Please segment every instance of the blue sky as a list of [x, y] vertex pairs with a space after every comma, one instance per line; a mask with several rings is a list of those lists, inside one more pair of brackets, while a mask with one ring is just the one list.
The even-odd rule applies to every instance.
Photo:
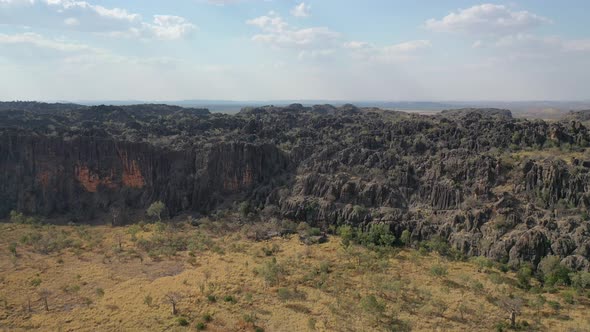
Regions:
[[377, 0], [352, 1], [320, 0], [297, 1], [287, 0], [86, 0], [0, 0], [0, 100], [130, 100], [224, 99], [229, 100], [317, 99], [394, 101], [401, 100], [588, 100], [590, 80], [590, 29], [585, 16], [590, 10], [590, 2], [585, 0], [555, 1], [409, 1]]

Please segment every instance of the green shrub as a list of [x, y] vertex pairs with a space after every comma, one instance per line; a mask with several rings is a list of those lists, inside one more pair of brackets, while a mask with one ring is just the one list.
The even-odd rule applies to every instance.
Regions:
[[291, 299], [291, 293], [289, 289], [285, 288], [280, 288], [277, 290], [277, 294], [280, 300], [281, 299], [283, 301], [287, 301], [287, 300]]
[[42, 282], [43, 281], [39, 278], [35, 278], [30, 281], [31, 286], [38, 287]]
[[252, 314], [245, 314], [243, 317], [244, 322], [252, 324], [255, 324], [257, 317], [255, 313], [250, 313]]
[[144, 304], [148, 306], [149, 307], [151, 307], [153, 303], [153, 299], [151, 295], [150, 296], [149, 294], [144, 297]]
[[180, 326], [188, 326], [189, 324], [188, 320], [186, 318], [182, 317], [178, 317], [176, 320], [177, 324]]
[[237, 302], [235, 298], [231, 295], [227, 295], [224, 297], [224, 301], [230, 303], [235, 304]]
[[581, 271], [582, 272], [570, 273], [569, 275], [570, 281], [571, 279], [571, 284], [573, 288], [580, 292], [588, 288], [590, 288], [590, 273]]
[[479, 273], [485, 271], [485, 269], [488, 269], [492, 267], [493, 266], [493, 262], [487, 258], [482, 256], [478, 256], [470, 259], [470, 261], [477, 265]]
[[207, 298], [208, 302], [213, 303], [217, 302], [217, 297], [215, 295], [211, 294], [210, 294], [206, 296], [208, 297]]
[[541, 282], [544, 282], [544, 284], [549, 286], [558, 285], [566, 285], [570, 284], [570, 280], [569, 275], [571, 271], [566, 267], [560, 264], [561, 259], [557, 256], [550, 255], [543, 258], [540, 262], [538, 266], [538, 276]]
[[430, 269], [430, 274], [435, 277], [444, 277], [448, 275], [448, 271], [447, 267], [439, 264], [434, 264]]
[[9, 251], [15, 258], [17, 255], [17, 243], [14, 242], [9, 245]]
[[195, 327], [196, 327], [197, 332], [198, 331], [202, 331], [206, 329], [206, 324], [203, 322], [198, 322]]
[[474, 291], [478, 292], [482, 292], [484, 289], [485, 288], [483, 284], [480, 282], [476, 280], [473, 280], [471, 283], [471, 287]]
[[381, 315], [382, 315], [385, 310], [385, 304], [380, 301], [373, 295], [369, 295], [367, 296], [362, 298], [360, 302], [360, 307], [366, 312], [377, 317]]
[[341, 243], [344, 247], [348, 247], [351, 244], [355, 237], [355, 233], [353, 228], [349, 225], [345, 225], [338, 228], [338, 234], [341, 238]]
[[28, 217], [21, 213], [17, 212], [13, 210], [14, 211], [11, 211], [9, 215], [10, 221], [12, 223], [22, 224], [26, 224], [30, 225], [39, 224], [39, 222], [36, 218], [32, 217]]
[[367, 230], [358, 234], [358, 239], [360, 244], [368, 247], [379, 246], [393, 246], [396, 240], [395, 236], [390, 231], [389, 225], [385, 224], [371, 224]]
[[568, 291], [567, 291], [563, 293], [562, 296], [565, 302], [569, 304], [574, 304], [575, 302], [575, 298], [573, 293]]
[[517, 285], [519, 288], [527, 290], [530, 289], [530, 282], [532, 275], [532, 269], [531, 267], [527, 265], [522, 265], [524, 266], [521, 266], [517, 273]]
[[203, 321], [208, 323], [209, 322], [213, 321], [213, 315], [209, 313], [204, 313], [202, 317]]
[[400, 237], [400, 241], [403, 245], [407, 247], [411, 245], [411, 235], [410, 231], [406, 229], [406, 230], [403, 231]]
[[276, 258], [273, 257], [272, 260], [266, 262], [261, 266], [255, 269], [256, 274], [262, 276], [267, 284], [273, 286], [279, 284], [281, 278], [284, 273], [284, 268], [279, 264], [277, 262]]
[[555, 301], [547, 301], [548, 305], [556, 312], [558, 312], [561, 308], [561, 304], [559, 302]]
[[152, 203], [146, 211], [147, 215], [151, 217], [157, 217], [159, 222], [160, 221], [162, 220], [161, 216], [166, 207], [164, 203], [160, 201], [155, 201], [157, 202]]

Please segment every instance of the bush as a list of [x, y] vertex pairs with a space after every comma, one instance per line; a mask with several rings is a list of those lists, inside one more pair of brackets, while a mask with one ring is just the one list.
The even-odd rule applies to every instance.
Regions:
[[471, 261], [472, 262], [478, 266], [478, 270], [479, 272], [483, 272], [486, 268], [488, 269], [492, 267], [493, 266], [493, 262], [487, 258], [482, 256], [478, 256], [470, 259]]
[[430, 272], [431, 275], [437, 277], [444, 277], [448, 275], [448, 271], [447, 267], [439, 264], [436, 264], [431, 267]]
[[213, 315], [209, 313], [205, 313], [202, 317], [203, 321], [208, 323], [209, 322], [213, 321]]
[[569, 304], [574, 304], [575, 302], [575, 298], [573, 293], [568, 291], [562, 294], [562, 296], [565, 302]]
[[39, 278], [35, 278], [30, 281], [31, 286], [36, 287], [40, 286], [40, 285], [42, 282], [43, 281]]
[[207, 296], [207, 298], [208, 302], [213, 303], [217, 302], [217, 299], [215, 295], [211, 294]]
[[406, 229], [406, 230], [403, 231], [401, 235], [400, 240], [403, 245], [407, 247], [411, 245], [411, 235], [410, 231]]
[[284, 272], [284, 268], [278, 264], [276, 258], [273, 257], [273, 259], [264, 263], [264, 264], [255, 270], [258, 275], [262, 276], [267, 284], [271, 286], [278, 285], [281, 277]]
[[485, 288], [483, 284], [480, 282], [476, 280], [473, 280], [471, 284], [471, 288], [475, 291], [478, 292], [482, 292], [484, 289]]
[[548, 305], [556, 312], [558, 312], [561, 308], [561, 304], [559, 302], [555, 301], [547, 301]]
[[176, 320], [178, 325], [181, 326], [188, 326], [189, 324], [188, 320], [186, 318], [182, 317], [178, 317]]
[[153, 299], [151, 295], [150, 296], [149, 294], [144, 297], [144, 304], [148, 306], [149, 307], [151, 307], [153, 303]]
[[341, 238], [341, 242], [344, 247], [348, 247], [354, 239], [355, 234], [354, 230], [351, 226], [347, 225], [339, 227], [338, 230], [338, 234]]
[[195, 327], [196, 327], [197, 332], [198, 331], [202, 331], [206, 329], [206, 324], [203, 322], [198, 322]]
[[385, 304], [379, 301], [378, 300], [374, 295], [369, 295], [367, 296], [362, 298], [360, 302], [360, 305], [363, 310], [368, 313], [376, 316], [380, 316], [385, 310]]
[[257, 317], [255, 313], [250, 313], [252, 314], [245, 314], [243, 317], [243, 318], [246, 323], [255, 324]]
[[290, 290], [286, 288], [280, 288], [277, 290], [277, 294], [280, 300], [281, 299], [282, 301], [286, 301], [292, 298], [292, 295]]
[[538, 270], [539, 272], [538, 277], [540, 281], [549, 286], [558, 285], [569, 285], [571, 281], [570, 280], [569, 275], [571, 271], [566, 267], [560, 264], [560, 258], [557, 256], [550, 256], [543, 257], [538, 266]]
[[521, 266], [517, 273], [517, 285], [519, 288], [527, 290], [530, 289], [530, 280], [532, 276], [532, 269], [531, 267], [527, 265], [522, 265], [524, 266]]
[[371, 224], [366, 232], [362, 232], [358, 235], [360, 244], [368, 247], [379, 246], [392, 246], [395, 244], [396, 238], [390, 231], [389, 225], [385, 224]]
[[161, 216], [166, 207], [164, 203], [160, 201], [155, 201], [157, 202], [152, 203], [146, 212], [148, 216], [153, 217], [157, 217], [159, 222], [160, 221], [162, 220]]
[[569, 276], [573, 288], [580, 292], [588, 288], [590, 288], [590, 273], [588, 272], [577, 272], [575, 273], [570, 273]]
[[227, 295], [224, 297], [224, 301], [230, 303], [235, 304], [237, 302], [235, 298], [231, 295]]
[[32, 217], [28, 217], [21, 213], [19, 213], [13, 210], [14, 211], [11, 211], [9, 216], [10, 220], [11, 223], [24, 224], [30, 224], [28, 225], [38, 224], [39, 222], [36, 218]]
[[15, 257], [17, 256], [17, 243], [14, 243], [14, 242], [9, 245], [9, 250], [11, 254]]

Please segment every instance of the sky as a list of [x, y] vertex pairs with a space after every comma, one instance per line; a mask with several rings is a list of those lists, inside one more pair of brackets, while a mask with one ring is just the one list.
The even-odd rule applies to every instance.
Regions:
[[395, 101], [590, 100], [590, 26], [586, 17], [590, 10], [590, 0], [550, 0], [495, 1], [435, 0], [236, 0], [0, 0], [0, 100], [183, 100], [192, 99], [221, 100], [356, 100]]

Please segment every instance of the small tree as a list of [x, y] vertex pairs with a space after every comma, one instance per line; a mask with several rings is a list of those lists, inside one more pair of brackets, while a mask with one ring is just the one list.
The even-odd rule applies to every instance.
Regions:
[[152, 296], [148, 294], [144, 298], [144, 304], [145, 304], [149, 307], [151, 307], [153, 302], [153, 300]]
[[165, 295], [166, 302], [167, 301], [172, 307], [172, 314], [175, 315], [177, 314], [177, 306], [178, 302], [182, 299], [182, 295], [180, 293], [174, 292], [170, 292]]
[[498, 306], [505, 311], [510, 315], [510, 320], [511, 326], [513, 329], [516, 325], [516, 321], [517, 315], [521, 314], [521, 309], [524, 301], [520, 298], [511, 296], [501, 298], [498, 302]]
[[362, 298], [360, 302], [361, 308], [367, 313], [373, 315], [377, 322], [383, 314], [385, 310], [385, 304], [381, 302], [373, 295], [369, 295]]
[[552, 286], [556, 284], [567, 284], [571, 283], [569, 275], [571, 271], [566, 267], [560, 264], [560, 257], [550, 255], [543, 258], [540, 262], [538, 266], [539, 274], [539, 278], [545, 285]]
[[522, 289], [528, 290], [531, 286], [530, 285], [530, 281], [532, 274], [532, 269], [531, 267], [527, 265], [522, 265], [524, 266], [521, 266], [517, 273], [517, 286]]
[[445, 266], [440, 264], [436, 264], [432, 266], [430, 270], [431, 275], [435, 277], [442, 278], [446, 277], [448, 274], [448, 268]]
[[409, 247], [411, 243], [411, 235], [410, 231], [406, 229], [406, 230], [403, 231], [400, 237], [400, 240], [401, 242], [404, 246]]
[[166, 207], [164, 203], [160, 201], [155, 201], [157, 202], [152, 203], [148, 209], [146, 210], [148, 216], [153, 217], [157, 217], [159, 222], [162, 220], [161, 217], [162, 212], [164, 211]]
[[590, 288], [590, 274], [589, 272], [585, 272], [581, 271], [583, 272], [570, 273], [569, 277], [571, 281], [572, 287], [578, 291], [579, 293], [583, 292], [586, 288]]
[[15, 257], [17, 257], [17, 243], [14, 243], [14, 242], [9, 245], [9, 250], [11, 254]]
[[348, 247], [351, 243], [354, 238], [354, 230], [351, 226], [347, 225], [343, 226], [341, 226], [338, 230], [338, 232], [341, 238], [341, 243], [344, 247]]
[[39, 296], [43, 303], [46, 311], [49, 311], [48, 300], [49, 296], [53, 293], [47, 289], [41, 289], [39, 292]]

